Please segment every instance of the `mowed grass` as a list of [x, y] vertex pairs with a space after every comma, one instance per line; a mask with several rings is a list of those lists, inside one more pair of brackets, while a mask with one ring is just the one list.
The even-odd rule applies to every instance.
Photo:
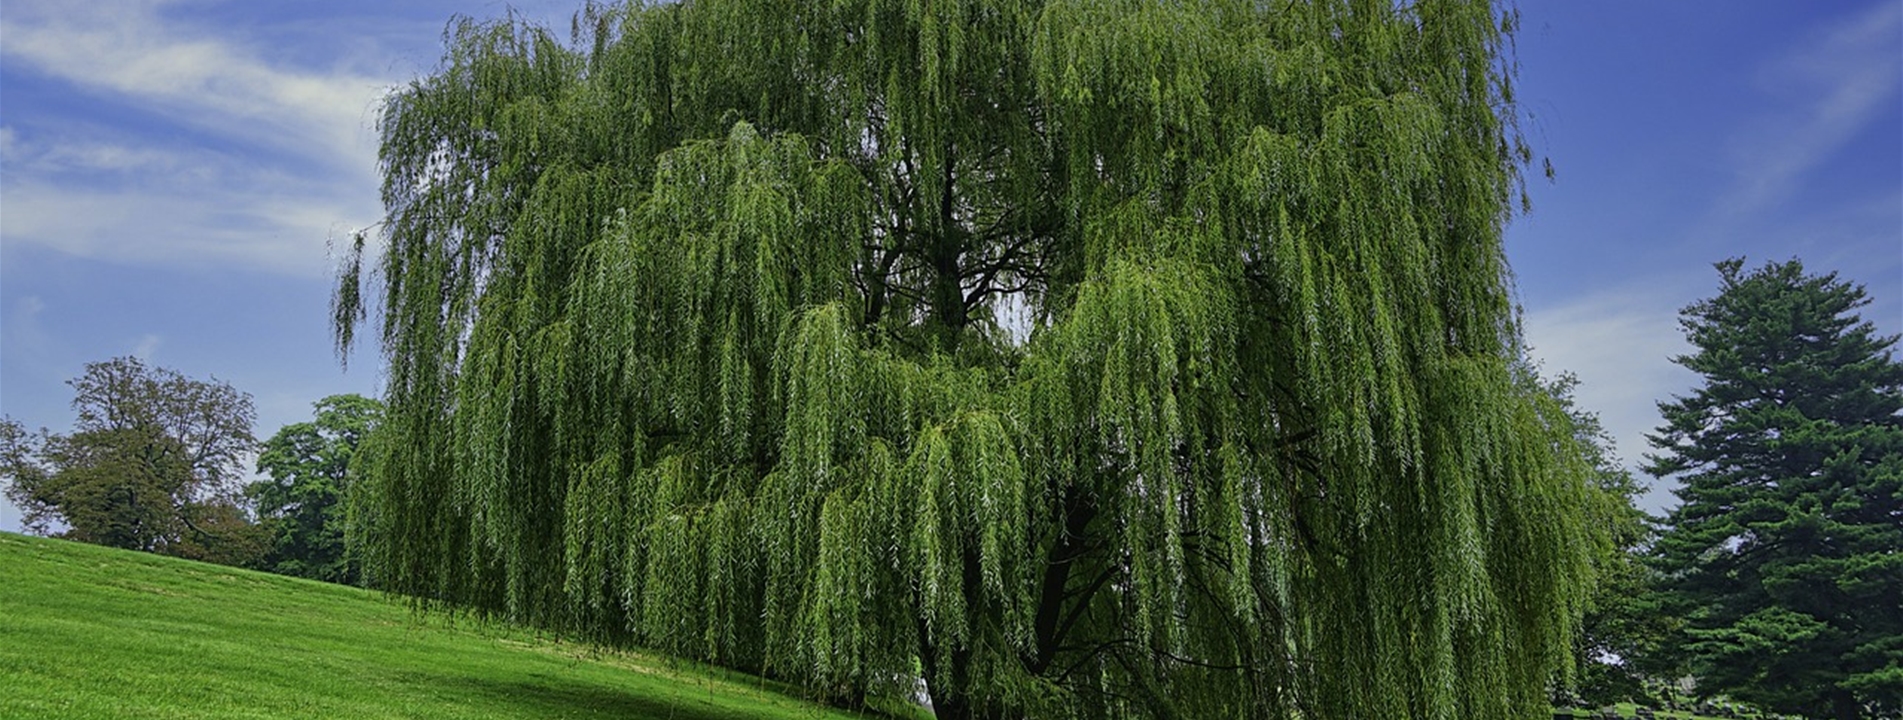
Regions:
[[[1686, 711], [1662, 710], [1654, 710], [1654, 717], [1658, 720], [1730, 720], [1724, 717], [1701, 715]], [[1620, 703], [1612, 707], [1622, 718], [1638, 718], [1637, 710], [1638, 706], [1632, 703]], [[1598, 718], [1596, 711], [1581, 709], [1556, 710], [1556, 714], [1570, 711], [1574, 716], [1583, 720], [1590, 718]]]
[[820, 719], [861, 717], [782, 694], [783, 686], [682, 662], [559, 642], [504, 625], [413, 613], [404, 604], [364, 590], [76, 543], [0, 533], [0, 718], [431, 718], [647, 718], [679, 720], [726, 718]]

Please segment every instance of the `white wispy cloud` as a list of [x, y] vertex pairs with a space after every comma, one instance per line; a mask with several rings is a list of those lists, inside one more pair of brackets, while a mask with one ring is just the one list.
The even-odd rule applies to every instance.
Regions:
[[379, 213], [372, 124], [378, 99], [397, 81], [368, 70], [376, 53], [361, 54], [355, 64], [297, 65], [222, 28], [187, 22], [166, 11], [175, 3], [147, 0], [77, 4], [36, 0], [11, 0], [0, 20], [0, 55], [11, 68], [23, 68], [122, 110], [127, 118], [152, 117], [174, 124], [169, 132], [138, 126], [137, 120], [66, 122], [67, 118], [10, 115], [0, 136], [5, 212], [0, 218], [0, 237], [88, 257], [316, 275], [328, 273], [327, 242], [334, 236], [375, 221]]
[[236, 271], [257, 270], [296, 275], [322, 276], [330, 271], [328, 241], [375, 220], [375, 192], [365, 191], [360, 198], [318, 181], [279, 178], [247, 187], [247, 177], [192, 180], [179, 175], [153, 174], [127, 185], [105, 186], [86, 183], [10, 179], [4, 186], [6, 212], [0, 216], [0, 234], [9, 242], [29, 242], [78, 256], [107, 259], [119, 262], [223, 268]]
[[131, 354], [141, 360], [150, 361], [163, 342], [163, 338], [156, 334], [148, 333], [143, 335], [133, 349]]
[[342, 164], [368, 167], [362, 153], [365, 128], [378, 99], [392, 81], [355, 67], [306, 68], [277, 66], [261, 50], [220, 35], [215, 28], [189, 26], [168, 18], [161, 10], [172, 3], [149, 0], [85, 3], [14, 0], [0, 26], [8, 37], [5, 55], [86, 89], [121, 96], [201, 128], [310, 156], [335, 158]]
[[[1687, 392], [1696, 384], [1696, 375], [1671, 362], [1671, 358], [1691, 351], [1677, 323], [1679, 309], [1698, 298], [1698, 289], [1709, 284], [1710, 278], [1686, 278], [1673, 282], [1652, 281], [1612, 288], [1552, 307], [1528, 311], [1523, 317], [1524, 333], [1533, 355], [1549, 374], [1570, 370], [1582, 381], [1574, 393], [1581, 407], [1597, 413], [1628, 467], [1636, 470], [1651, 449], [1644, 437], [1662, 423], [1656, 403]], [[1677, 503], [1663, 483], [1653, 483], [1652, 490], [1639, 500], [1641, 506], [1656, 514]]]
[[122, 142], [105, 141], [95, 137], [67, 135], [63, 140], [38, 143], [22, 141], [18, 132], [11, 127], [0, 128], [0, 162], [4, 162], [14, 174], [44, 175], [87, 172], [176, 172], [182, 169], [199, 166], [178, 152]]
[[1903, 89], [1903, 64], [1897, 61], [1903, 50], [1903, 4], [1881, 1], [1864, 12], [1823, 28], [1777, 61], [1762, 67], [1758, 79], [1760, 88], [1786, 109], [1757, 119], [1754, 125], [1734, 138], [1732, 154], [1737, 174], [1736, 187], [1716, 209], [1718, 225], [1745, 221], [1786, 201], [1803, 180], [1894, 108]]

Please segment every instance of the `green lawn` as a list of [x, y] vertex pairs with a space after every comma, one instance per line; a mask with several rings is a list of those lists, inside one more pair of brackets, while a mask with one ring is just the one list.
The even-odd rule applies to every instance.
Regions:
[[0, 718], [484, 718], [651, 718], [677, 720], [725, 718], [847, 718], [855, 716], [782, 694], [770, 683], [669, 660], [556, 642], [508, 626], [413, 613], [402, 604], [367, 591], [138, 553], [0, 532]]

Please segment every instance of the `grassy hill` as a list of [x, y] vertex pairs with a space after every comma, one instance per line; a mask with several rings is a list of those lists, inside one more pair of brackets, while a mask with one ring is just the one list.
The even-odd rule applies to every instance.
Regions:
[[0, 532], [0, 718], [484, 718], [650, 718], [678, 720], [725, 718], [821, 719], [859, 717], [782, 694], [784, 688], [752, 678], [654, 657], [562, 643], [499, 624], [414, 614], [403, 605], [368, 591], [132, 552]]

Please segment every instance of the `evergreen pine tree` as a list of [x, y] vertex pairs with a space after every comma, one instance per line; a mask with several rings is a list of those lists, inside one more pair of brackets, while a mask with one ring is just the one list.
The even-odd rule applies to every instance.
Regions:
[[1846, 720], [1874, 713], [1889, 717], [1903, 709], [1903, 434], [1903, 367], [1891, 356], [1897, 337], [1882, 337], [1855, 312], [1869, 303], [1864, 288], [1829, 275], [1808, 275], [1799, 261], [1772, 263], [1746, 273], [1739, 258], [1719, 263], [1720, 294], [1685, 308], [1680, 321], [1695, 351], [1674, 360], [1704, 377], [1695, 392], [1660, 404], [1666, 422], [1651, 439], [1656, 449], [1648, 469], [1656, 477], [1678, 479], [1681, 505], [1671, 513], [1656, 549], [1667, 608], [1682, 615], [1688, 626], [1671, 648], [1688, 661], [1702, 693], [1721, 693], [1783, 713], [1828, 713]]

